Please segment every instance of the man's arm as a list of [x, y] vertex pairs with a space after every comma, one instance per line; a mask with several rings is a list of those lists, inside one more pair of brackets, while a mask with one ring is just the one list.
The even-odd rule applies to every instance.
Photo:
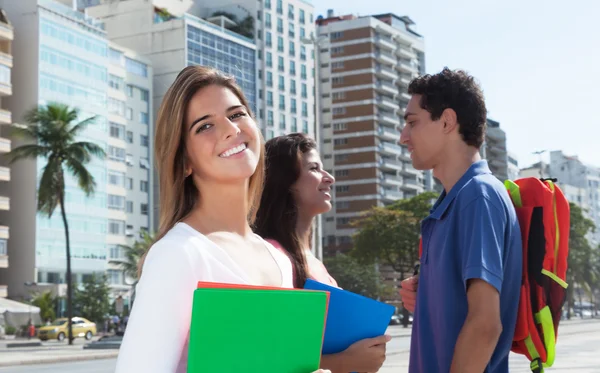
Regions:
[[480, 373], [484, 371], [490, 360], [502, 331], [502, 327], [500, 315], [499, 293], [496, 289], [485, 281], [480, 279], [473, 279], [468, 281], [467, 286], [468, 314], [456, 343], [451, 369], [451, 373]]
[[468, 222], [463, 219], [462, 225], [459, 229], [460, 235], [459, 242], [460, 248], [459, 252], [462, 269], [462, 275], [466, 293], [468, 309], [466, 318], [458, 337], [455, 347], [451, 369], [451, 373], [480, 373], [484, 371], [493, 354], [502, 331], [502, 327], [500, 311], [500, 292], [502, 288], [504, 268], [503, 258], [506, 226], [507, 220], [504, 211], [488, 198], [482, 196], [477, 198], [464, 208], [461, 214]]

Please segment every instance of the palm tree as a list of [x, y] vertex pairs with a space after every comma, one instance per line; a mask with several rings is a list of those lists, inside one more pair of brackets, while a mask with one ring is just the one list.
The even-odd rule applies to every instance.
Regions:
[[65, 209], [65, 171], [69, 172], [77, 181], [80, 188], [89, 196], [93, 194], [96, 185], [93, 177], [84, 165], [91, 161], [92, 155], [104, 158], [104, 150], [96, 144], [77, 140], [77, 136], [82, 133], [84, 129], [95, 121], [96, 117], [91, 117], [74, 124], [79, 116], [79, 110], [60, 103], [48, 103], [50, 104], [33, 109], [26, 113], [24, 117], [27, 125], [13, 125], [13, 136], [33, 142], [17, 147], [7, 154], [11, 164], [19, 160], [43, 158], [47, 161], [42, 174], [38, 190], [37, 210], [50, 218], [58, 205], [60, 205], [65, 232], [66, 246], [67, 269], [66, 274], [67, 296], [68, 338], [71, 345], [73, 341], [71, 320], [72, 318], [72, 285], [69, 231], [67, 217]]
[[141, 240], [136, 241], [131, 245], [118, 245], [124, 252], [124, 260], [118, 259], [110, 260], [114, 263], [117, 263], [122, 270], [125, 278], [130, 278], [134, 279], [132, 286], [133, 289], [131, 302], [129, 309], [131, 310], [135, 296], [135, 288], [139, 279], [139, 264], [142, 257], [149, 249], [155, 240], [154, 236], [145, 231], [141, 232]]

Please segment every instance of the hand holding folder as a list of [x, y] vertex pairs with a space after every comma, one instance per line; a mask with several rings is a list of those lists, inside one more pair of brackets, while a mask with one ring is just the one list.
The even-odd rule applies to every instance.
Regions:
[[310, 373], [318, 370], [319, 366], [329, 299], [329, 293], [325, 291], [316, 291], [200, 282], [194, 293], [188, 357], [188, 373], [222, 372], [227, 373]]
[[392, 305], [387, 304], [338, 288], [309, 279], [305, 283], [305, 289], [326, 291], [330, 292], [330, 299], [322, 354], [330, 354], [342, 352], [356, 342], [368, 338], [374, 338], [384, 335], [395, 309]]

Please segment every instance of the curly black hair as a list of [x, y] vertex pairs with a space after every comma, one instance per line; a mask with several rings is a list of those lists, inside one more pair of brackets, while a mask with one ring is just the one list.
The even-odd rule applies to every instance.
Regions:
[[468, 145], [480, 148], [484, 141], [485, 136], [487, 112], [483, 93], [479, 85], [472, 76], [461, 70], [451, 70], [445, 67], [441, 72], [433, 75], [428, 74], [412, 79], [407, 92], [412, 95], [421, 95], [420, 106], [431, 114], [432, 120], [438, 120], [445, 109], [450, 108], [456, 112], [459, 131], [463, 139]]

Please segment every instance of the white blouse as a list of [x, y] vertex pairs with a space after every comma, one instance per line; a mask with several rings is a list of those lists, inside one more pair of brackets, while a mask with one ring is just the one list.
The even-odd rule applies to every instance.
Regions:
[[[254, 285], [241, 268], [228, 253], [199, 232], [184, 223], [177, 223], [166, 235], [152, 246], [144, 262], [142, 274], [136, 288], [136, 296], [119, 353], [115, 373], [143, 372], [148, 373], [185, 373], [187, 369], [187, 349], [194, 291], [199, 281]], [[293, 288], [292, 266], [288, 257], [270, 244], [263, 240], [280, 268], [282, 276], [282, 288]]]

